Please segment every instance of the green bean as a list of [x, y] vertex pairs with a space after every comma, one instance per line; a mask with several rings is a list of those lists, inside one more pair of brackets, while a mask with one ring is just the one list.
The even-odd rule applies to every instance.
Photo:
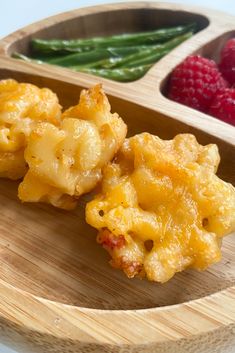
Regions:
[[13, 59], [14, 58], [20, 59], [27, 62], [29, 62], [34, 63], [43, 64], [44, 62], [40, 60], [31, 58], [22, 54], [15, 52], [12, 55]]
[[137, 33], [123, 34], [104, 37], [97, 37], [86, 39], [82, 39], [62, 40], [58, 39], [50, 40], [36, 39], [36, 38], [32, 40], [32, 47], [34, 51], [42, 52], [67, 51], [87, 51], [94, 48], [120, 47], [147, 44], [152, 44], [158, 42], [163, 42], [189, 31], [194, 31], [196, 27], [195, 23], [183, 26], [179, 26]]
[[188, 33], [186, 34], [178, 37], [166, 43], [166, 45], [162, 45], [162, 48], [158, 50], [150, 52], [148, 55], [142, 55], [142, 58], [140, 55], [132, 56], [132, 59], [130, 58], [131, 56], [129, 56], [129, 62], [127, 59], [124, 65], [128, 68], [150, 64], [153, 64], [169, 53], [170, 51], [176, 47], [181, 43], [192, 36], [192, 33]]
[[90, 65], [96, 67], [96, 63], [102, 62], [107, 63], [101, 60], [115, 58], [119, 58], [124, 57], [131, 54], [140, 52], [141, 51], [150, 48], [154, 46], [132, 46], [134, 47], [112, 48], [107, 48], [95, 49], [89, 52], [79, 53], [75, 53], [67, 55], [57, 55], [51, 58], [51, 55], [44, 55], [28, 57], [19, 53], [13, 53], [12, 56], [26, 61], [32, 61], [41, 63], [44, 62], [52, 64], [66, 67], [75, 66], [86, 65], [90, 63], [95, 65]]
[[98, 37], [87, 39], [61, 40], [47, 40], [33, 39], [32, 44], [34, 50], [32, 58], [21, 54], [15, 52], [12, 56], [26, 61], [40, 64], [45, 63], [67, 67], [73, 70], [87, 73], [122, 82], [126, 82], [136, 80], [143, 76], [155, 62], [170, 52], [174, 48], [187, 39], [191, 37], [196, 27], [195, 23], [183, 26], [179, 26], [146, 32], [116, 35], [107, 37]]
[[54, 58], [49, 55], [37, 56], [29, 57], [19, 53], [13, 53], [13, 57], [27, 61], [42, 63], [44, 62], [52, 64], [66, 67], [75, 66], [92, 66], [96, 67], [98, 63], [100, 63], [107, 58], [117, 58], [124, 57], [131, 54], [139, 52], [144, 49], [148, 48], [150, 46], [133, 46], [135, 47], [113, 48], [109, 48], [95, 49], [89, 52], [69, 54], [70, 55], [58, 55]]
[[118, 66], [120, 65], [114, 66], [118, 63], [120, 58], [111, 58], [109, 59], [109, 63], [113, 62], [113, 67], [107, 65], [107, 60], [102, 60], [92, 63], [90, 63], [82, 65], [69, 66], [69, 68], [77, 71], [81, 71], [83, 69], [103, 69], [112, 70], [120, 68], [131, 68], [148, 65], [149, 64], [154, 64], [164, 56], [169, 53], [169, 50], [165, 50], [167, 51], [162, 51], [153, 55], [150, 55], [129, 63], [124, 66]]
[[[88, 52], [80, 53], [69, 54], [69, 55], [59, 57], [58, 59], [47, 60], [47, 62], [53, 64], [67, 67], [73, 65], [81, 65], [89, 63], [93, 63], [107, 58], [116, 57], [124, 57], [131, 54], [136, 53], [142, 50], [143, 46], [135, 46], [135, 47], [105, 48], [98, 48]], [[146, 48], [146, 46], [143, 47]]]
[[76, 53], [68, 55], [63, 56], [59, 58], [56, 58], [48, 61], [52, 64], [61, 66], [68, 67], [72, 65], [80, 65], [84, 63], [95, 62], [105, 58], [108, 58], [109, 56], [101, 50], [92, 50], [92, 51], [80, 53]]
[[148, 64], [153, 63], [157, 61], [165, 55], [167, 54], [174, 48], [187, 39], [191, 37], [193, 33], [191, 32], [182, 35], [177, 37], [163, 44], [155, 46], [152, 46], [135, 54], [132, 54], [128, 56], [120, 58], [111, 58], [106, 60], [106, 62], [103, 62], [103, 67], [106, 68], [129, 67], [142, 66]]
[[[97, 69], [84, 65], [82, 66], [71, 66], [70, 68], [76, 71], [84, 72], [87, 73], [92, 74], [106, 78], [112, 79], [117, 81], [126, 82], [135, 80], [143, 76], [148, 70], [151, 66], [152, 65], [148, 65], [140, 67], [128, 69], [114, 69], [110, 70], [104, 69]], [[37, 60], [31, 59], [24, 55], [17, 53], [13, 53], [13, 57], [29, 62], [43, 64], [44, 62]]]
[[[124, 68], [125, 67], [134, 67], [141, 66], [149, 64], [152, 64], [156, 62], [171, 51], [174, 48], [184, 41], [192, 36], [192, 32], [177, 37], [163, 44], [145, 46], [141, 46], [142, 50], [128, 56], [118, 57], [111, 57], [107, 59], [100, 60], [96, 62], [92, 63], [85, 64], [85, 67], [93, 68], [97, 68], [97, 69], [101, 68], [108, 69], [120, 67]], [[78, 69], [82, 66], [78, 65], [73, 68]]]
[[[45, 55], [39, 55], [35, 56], [33, 55], [30, 57], [20, 53], [16, 52], [15, 51], [12, 55], [13, 58], [21, 59], [25, 61], [37, 63], [41, 64], [44, 63], [50, 63], [50, 61], [54, 60], [54, 57], [50, 54], [49, 56]], [[56, 55], [56, 59], [60, 58], [62, 56], [57, 53]]]
[[127, 68], [131, 68], [133, 67], [145, 65], [152, 64], [152, 65], [158, 61], [163, 57], [169, 53], [169, 50], [166, 50], [152, 55], [146, 56], [146, 57], [129, 63], [124, 66]]
[[82, 68], [79, 70], [75, 70], [82, 72], [94, 75], [113, 80], [123, 82], [127, 82], [136, 80], [140, 78], [148, 71], [151, 66], [152, 65], [148, 65], [144, 66], [141, 66], [133, 68], [126, 68], [108, 69], [104, 69], [86, 68]]
[[61, 58], [68, 55], [67, 51], [65, 54], [58, 52], [54, 52], [56, 53], [41, 53], [43, 54], [37, 53], [32, 53], [30, 57], [31, 59], [38, 60], [45, 62], [50, 62], [52, 60]]
[[31, 40], [31, 49], [33, 53], [40, 54], [51, 54], [58, 53], [66, 55], [66, 54], [71, 53], [81, 53], [89, 51], [90, 51], [95, 48], [94, 47], [88, 46], [89, 47], [84, 46], [80, 47], [81, 46], [73, 46], [71, 42], [75, 41], [73, 40], [62, 40], [64, 39], [57, 40], [53, 39], [51, 40], [47, 40], [36, 38]]
[[[111, 48], [99, 48], [88, 52], [68, 54], [67, 55], [55, 54], [40, 55], [34, 56], [30, 58], [18, 53], [14, 53], [13, 56], [28, 61], [32, 60], [36, 60], [42, 62], [46, 62], [52, 64], [66, 67], [75, 66], [86, 65], [90, 63], [95, 63], [88, 67], [106, 67], [106, 63], [107, 64], [107, 68], [112, 67], [117, 61], [117, 63], [124, 58], [129, 55], [134, 54], [141, 53], [146, 50], [146, 53], [154, 49], [162, 49], [162, 43], [157, 45], [144, 45], [127, 47]], [[107, 58], [107, 62], [105, 60]], [[100, 60], [104, 60], [103, 62]]]

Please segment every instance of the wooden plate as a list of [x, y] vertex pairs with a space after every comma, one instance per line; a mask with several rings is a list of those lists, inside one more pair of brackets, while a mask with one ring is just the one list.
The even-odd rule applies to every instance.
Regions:
[[[82, 198], [79, 207], [73, 212], [66, 212], [41, 204], [21, 204], [17, 199], [17, 183], [6, 180], [0, 180], [1, 213], [0, 218], [0, 324], [2, 341], [19, 348], [25, 345], [33, 352], [59, 353], [82, 352], [157, 352], [161, 353], [182, 352], [222, 352], [222, 347], [230, 347], [235, 341], [235, 239], [230, 235], [223, 240], [223, 260], [202, 273], [190, 270], [176, 275], [171, 281], [163, 285], [135, 279], [129, 280], [120, 272], [112, 269], [108, 264], [108, 256], [95, 241], [95, 231], [84, 222], [84, 207], [87, 197]], [[103, 81], [105, 90], [109, 95], [113, 110], [120, 114], [128, 125], [130, 135], [144, 131], [148, 131], [163, 138], [172, 138], [176, 133], [189, 132], [195, 134], [200, 144], [217, 143], [222, 157], [219, 175], [228, 181], [235, 183], [235, 128], [218, 120], [168, 100], [164, 95], [169, 72], [190, 53], [201, 53], [206, 56], [215, 57], [226, 40], [235, 35], [235, 18], [225, 14], [167, 3], [140, 2], [108, 5], [73, 11], [50, 18], [20, 30], [2, 40], [0, 44], [0, 79], [10, 77], [50, 88], [57, 93], [63, 106], [67, 107], [77, 102], [81, 89]], [[71, 38], [134, 31], [190, 22], [198, 22], [200, 31], [189, 40], [178, 47], [160, 61], [140, 80], [123, 84], [53, 66], [27, 63], [10, 58], [12, 51], [29, 52], [29, 42], [32, 37], [51, 38]]]

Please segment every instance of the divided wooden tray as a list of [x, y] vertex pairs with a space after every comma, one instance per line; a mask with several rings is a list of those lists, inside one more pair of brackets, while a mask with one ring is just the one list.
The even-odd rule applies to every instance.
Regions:
[[[231, 235], [223, 240], [223, 260], [205, 272], [188, 271], [178, 274], [169, 282], [162, 285], [136, 279], [129, 280], [120, 272], [112, 269], [108, 264], [108, 256], [95, 242], [95, 231], [84, 222], [84, 207], [87, 197], [82, 198], [79, 207], [73, 212], [67, 212], [39, 204], [21, 204], [17, 199], [17, 182], [0, 180], [0, 325], [1, 341], [13, 345], [18, 349], [27, 346], [30, 352], [58, 353], [87, 352], [157, 352], [162, 353], [181, 352], [221, 352], [235, 343], [235, 238]], [[218, 143], [222, 160], [218, 174], [226, 180], [235, 183], [235, 128], [218, 120], [168, 100], [163, 94], [169, 74], [176, 65], [191, 53], [200, 53], [209, 57], [216, 57], [225, 40], [235, 35], [235, 18], [228, 15], [208, 10], [163, 3], [145, 2], [132, 2], [81, 9], [55, 16], [25, 28], [1, 40], [0, 45], [0, 79], [10, 77], [50, 88], [57, 93], [63, 106], [68, 106], [76, 103], [81, 89], [101, 81], [110, 98], [113, 111], [117, 111], [129, 126], [129, 136], [146, 130], [163, 138], [172, 138], [176, 133], [189, 132], [194, 133], [201, 144]], [[201, 30], [189, 40], [182, 44], [153, 66], [143, 78], [137, 81], [123, 84], [53, 66], [26, 63], [9, 57], [13, 51], [28, 53], [30, 37], [51, 38], [71, 38], [134, 31], [197, 21]]]

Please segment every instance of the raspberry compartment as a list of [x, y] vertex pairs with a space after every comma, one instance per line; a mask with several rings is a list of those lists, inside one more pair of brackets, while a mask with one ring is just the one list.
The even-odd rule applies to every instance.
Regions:
[[[219, 64], [221, 51], [227, 41], [232, 38], [235, 38], [235, 30], [231, 31], [229, 31], [221, 35], [214, 39], [210, 42], [206, 44], [202, 47], [196, 50], [189, 55], [201, 55], [201, 56], [209, 59], [213, 59], [217, 64]], [[168, 74], [168, 76], [162, 81], [161, 86], [161, 91], [167, 98], [167, 90], [169, 82], [170, 74]], [[185, 58], [182, 58], [182, 62]]]
[[[222, 49], [227, 41], [232, 38], [235, 38], [235, 30], [233, 30], [223, 33], [224, 34], [218, 36], [214, 39], [208, 43], [194, 51], [189, 54], [190, 55], [200, 55], [205, 58], [214, 60], [218, 65], [220, 61], [220, 54]], [[170, 78], [171, 74], [174, 69], [173, 67], [173, 69], [162, 81], [160, 86], [160, 90], [166, 99], [171, 100], [167, 96], [169, 85]], [[192, 110], [196, 112], [200, 115], [201, 114], [205, 115], [204, 114], [192, 108], [182, 105], [187, 109], [188, 109]], [[186, 57], [186, 56], [182, 58], [181, 62], [183, 62]], [[217, 119], [207, 114], [206, 115], [211, 117], [213, 119]], [[180, 104], [173, 101], [176, 105]], [[233, 126], [230, 127], [233, 129]]]

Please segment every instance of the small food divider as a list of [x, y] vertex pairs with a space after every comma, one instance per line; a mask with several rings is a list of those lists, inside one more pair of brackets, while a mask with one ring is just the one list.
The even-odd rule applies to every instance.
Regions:
[[[107, 257], [95, 242], [95, 231], [84, 222], [84, 206], [88, 196], [82, 198], [77, 209], [71, 212], [66, 212], [43, 205], [22, 205], [17, 199], [17, 183], [7, 180], [0, 180], [0, 201], [2, 206], [0, 220], [0, 324], [1, 340], [17, 348], [22, 347], [40, 352], [169, 352], [199, 352], [214, 351], [235, 343], [234, 333], [235, 325], [235, 247], [234, 236], [228, 236], [223, 240], [222, 261], [205, 272], [188, 271], [179, 274], [166, 284], [162, 285], [136, 279], [129, 280], [120, 272], [114, 270], [107, 265]], [[169, 74], [184, 58], [193, 53], [200, 53], [207, 57], [217, 57], [219, 51], [227, 39], [235, 34], [234, 17], [212, 11], [163, 3], [144, 2], [115, 4], [82, 9], [55, 16], [18, 31], [2, 40], [0, 44], [0, 79], [11, 78], [49, 88], [56, 92], [64, 109], [77, 103], [81, 89], [102, 82], [105, 91], [109, 96], [113, 112], [117, 111], [127, 124], [129, 136], [146, 130], [165, 139], [173, 138], [177, 133], [192, 132], [201, 144], [217, 143], [221, 157], [219, 175], [225, 180], [235, 184], [234, 164], [235, 140], [235, 128], [221, 121], [167, 99], [164, 94]], [[71, 38], [130, 32], [190, 23], [196, 22], [200, 31], [183, 43], [158, 62], [140, 79], [133, 82], [121, 83], [55, 66], [20, 61], [10, 57], [14, 51], [28, 56], [30, 38]]]

